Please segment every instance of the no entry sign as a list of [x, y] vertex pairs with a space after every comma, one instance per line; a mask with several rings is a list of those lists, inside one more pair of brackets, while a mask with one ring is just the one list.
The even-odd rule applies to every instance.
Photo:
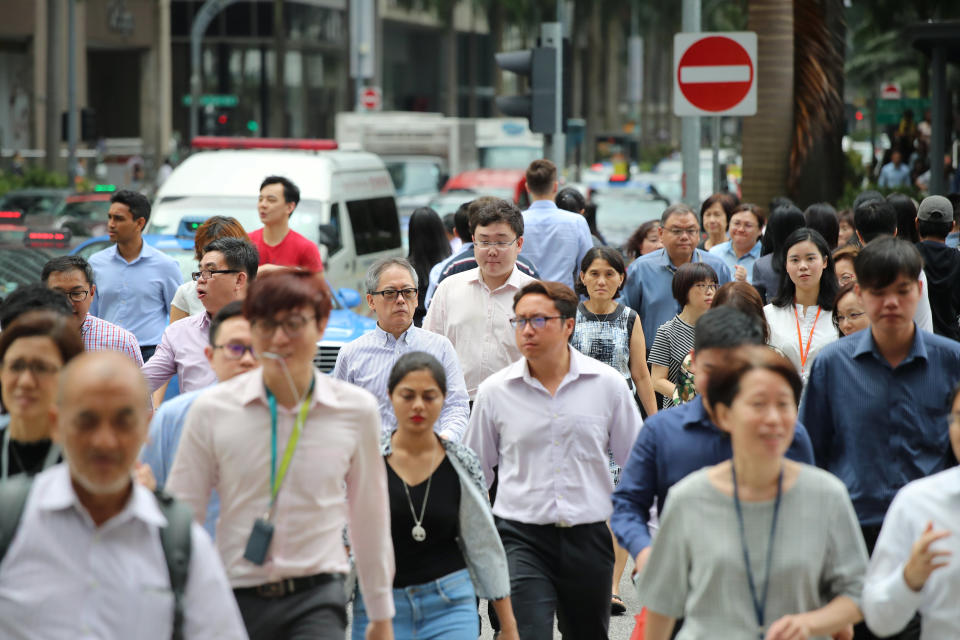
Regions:
[[749, 116], [755, 114], [757, 109], [757, 38], [754, 32], [722, 32], [718, 33], [677, 33], [674, 40], [674, 114], [678, 116], [727, 115]]
[[381, 107], [381, 93], [379, 87], [365, 87], [361, 93], [361, 104], [366, 111], [378, 111]]

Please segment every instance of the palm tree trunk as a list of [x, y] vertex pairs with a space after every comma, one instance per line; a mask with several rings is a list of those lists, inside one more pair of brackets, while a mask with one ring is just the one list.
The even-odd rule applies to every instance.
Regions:
[[744, 118], [743, 127], [743, 199], [765, 207], [773, 197], [785, 195], [793, 128], [794, 60], [794, 9], [792, 0], [748, 0], [748, 29], [758, 34], [757, 84], [758, 88], [758, 108], [756, 116]]

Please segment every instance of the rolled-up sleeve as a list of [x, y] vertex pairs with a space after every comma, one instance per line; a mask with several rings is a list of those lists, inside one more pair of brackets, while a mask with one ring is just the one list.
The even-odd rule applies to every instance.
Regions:
[[381, 428], [378, 407], [372, 397], [369, 406], [364, 408], [358, 426], [358, 442], [346, 476], [348, 512], [352, 550], [356, 559], [357, 574], [370, 620], [385, 620], [394, 617], [394, 607], [392, 589], [395, 567], [391, 533], [389, 501], [385, 466], [380, 452], [379, 441]]

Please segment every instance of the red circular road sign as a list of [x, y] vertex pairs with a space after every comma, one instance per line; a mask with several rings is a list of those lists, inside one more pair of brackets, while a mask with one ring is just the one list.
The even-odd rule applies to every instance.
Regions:
[[361, 105], [367, 110], [371, 111], [379, 109], [381, 105], [381, 94], [379, 89], [375, 87], [366, 87], [361, 94]]
[[678, 85], [685, 98], [695, 107], [707, 111], [723, 111], [734, 107], [746, 97], [755, 79], [755, 69], [748, 53], [740, 44], [729, 38], [721, 36], [710, 36], [697, 41], [684, 52], [677, 67]]

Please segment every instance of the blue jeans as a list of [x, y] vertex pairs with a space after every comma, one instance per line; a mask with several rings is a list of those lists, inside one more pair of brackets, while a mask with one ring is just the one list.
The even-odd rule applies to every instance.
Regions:
[[[474, 587], [467, 569], [462, 569], [428, 583], [392, 589], [396, 611], [393, 622], [395, 640], [476, 640], [479, 634], [476, 598]], [[353, 606], [352, 640], [364, 640], [366, 628], [369, 621], [362, 597], [358, 588]]]

